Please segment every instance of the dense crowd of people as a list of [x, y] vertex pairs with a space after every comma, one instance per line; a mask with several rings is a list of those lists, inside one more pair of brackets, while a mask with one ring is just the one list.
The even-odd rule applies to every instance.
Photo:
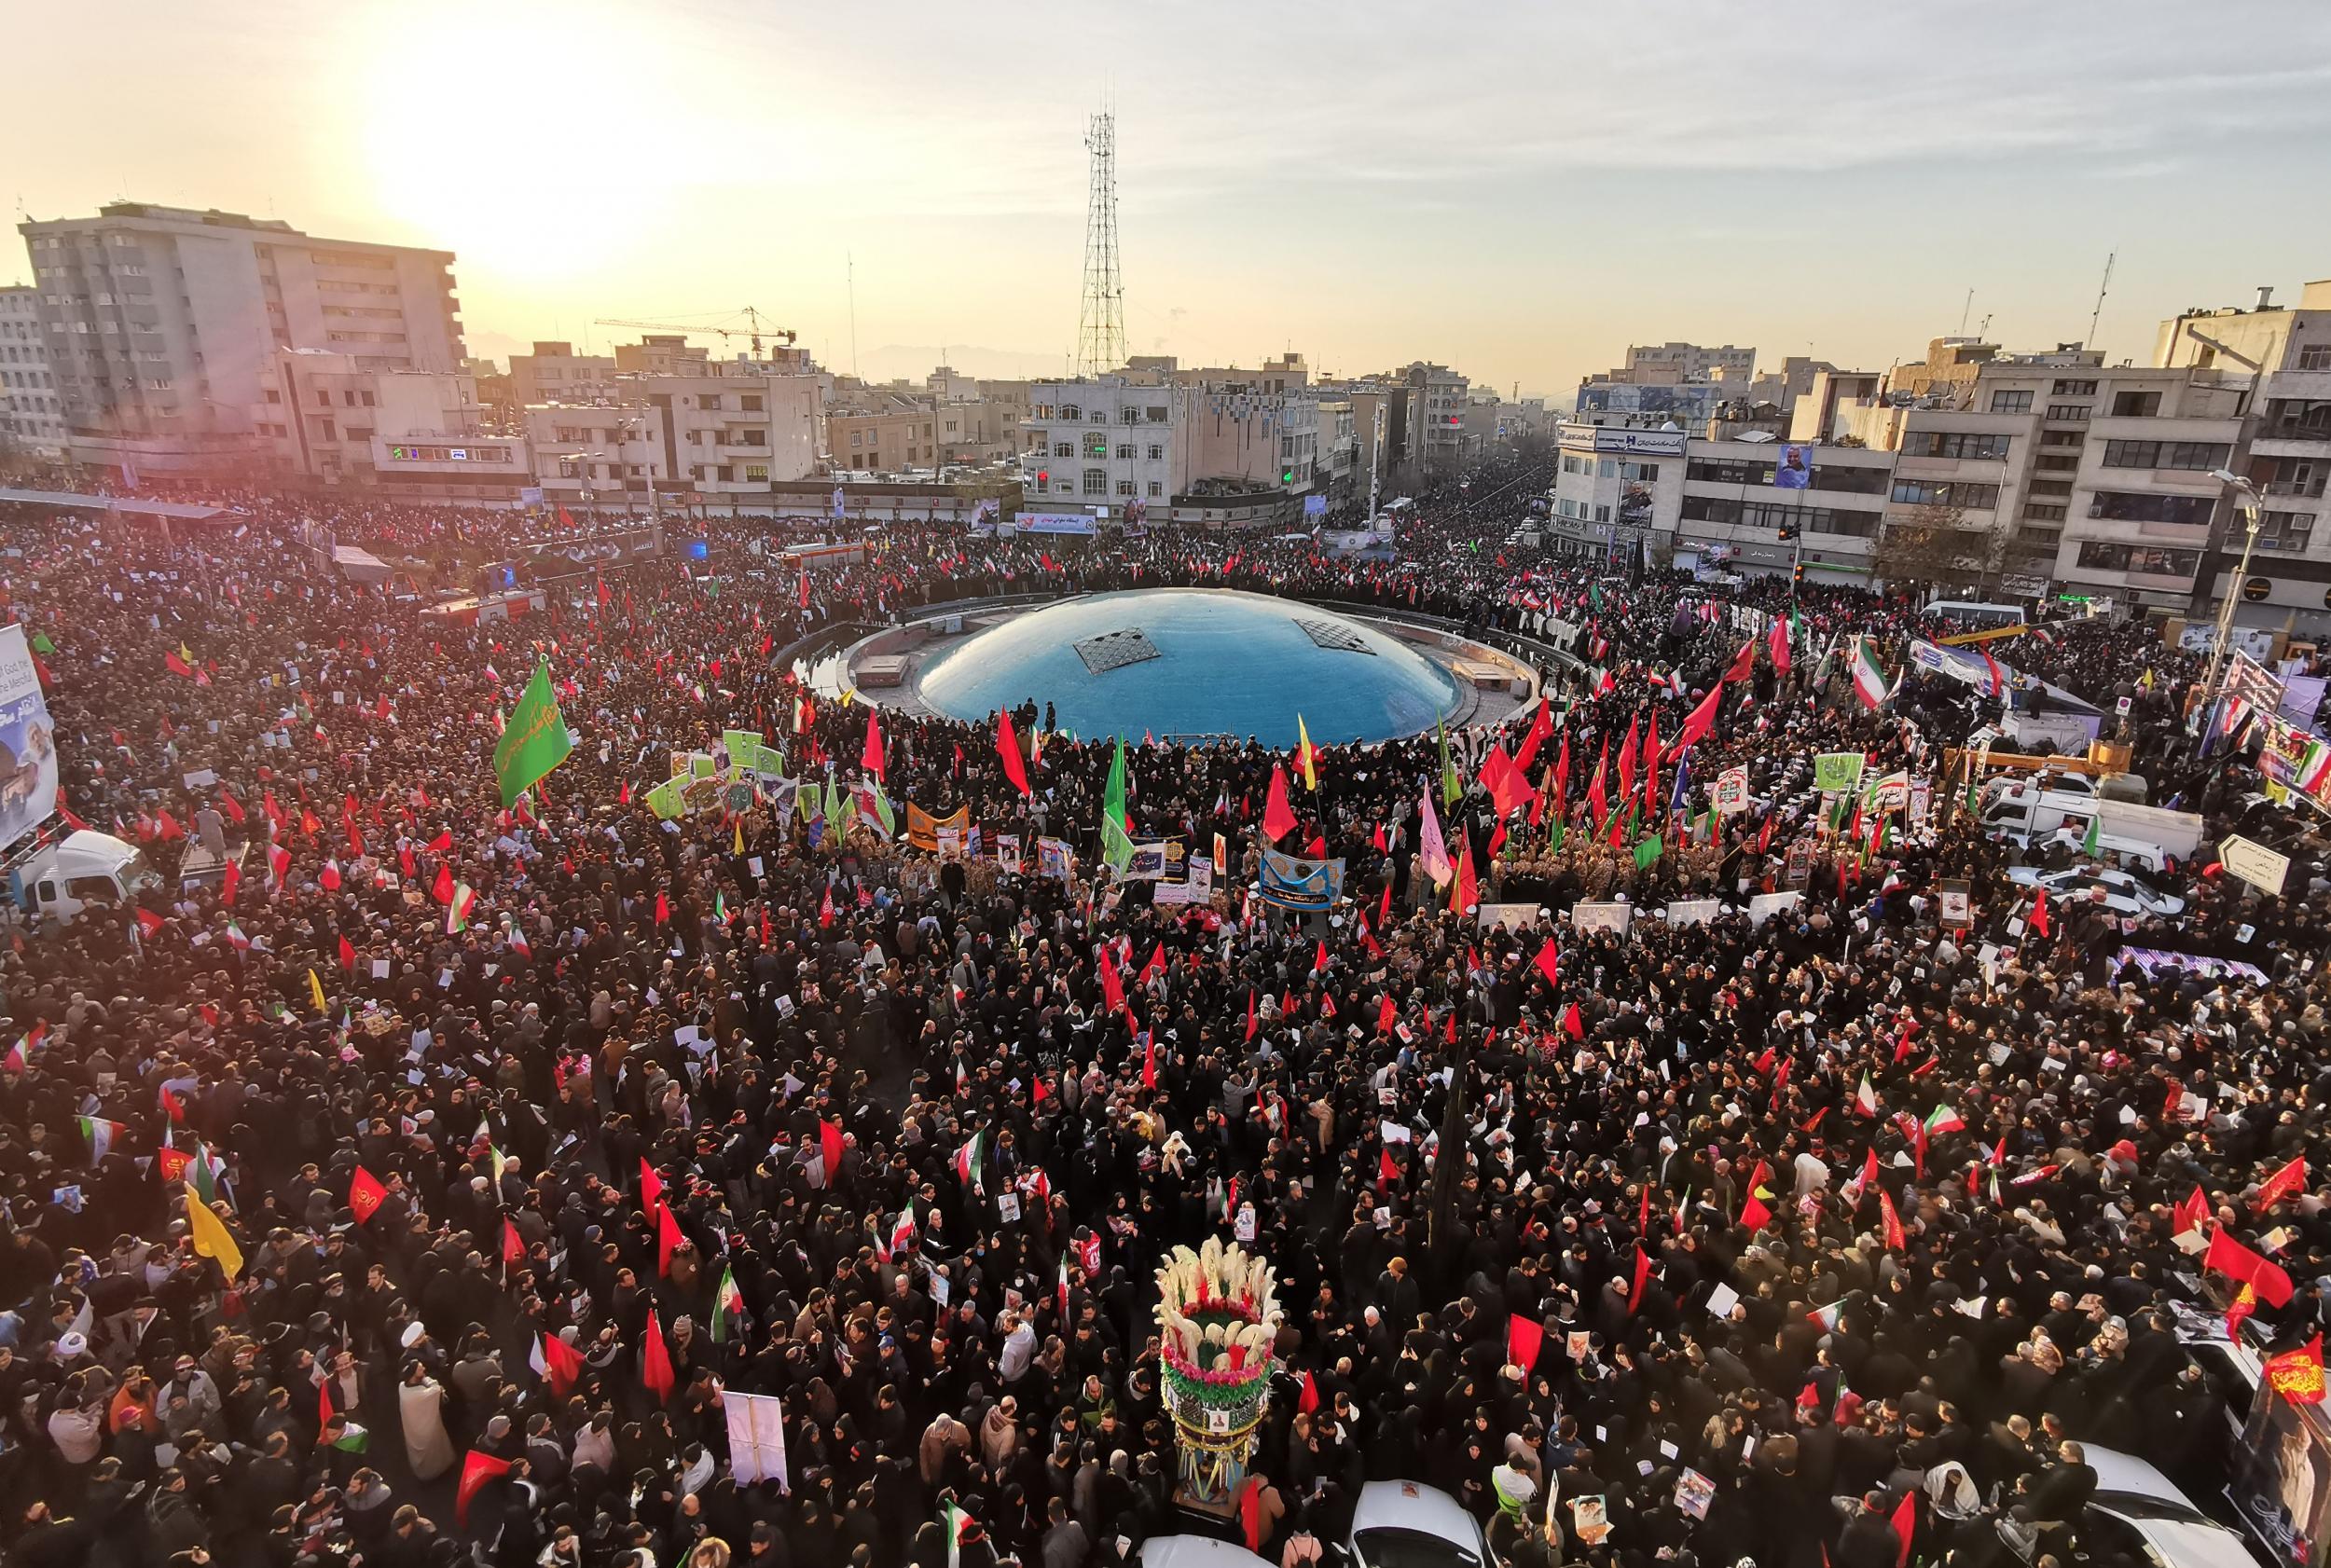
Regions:
[[[1912, 669], [1878, 707], [1856, 699], [1840, 647], [1866, 634], [1898, 666], [1916, 603], [1852, 590], [1610, 574], [1512, 543], [1521, 470], [1426, 496], [1391, 562], [1173, 527], [1088, 547], [902, 522], [870, 536], [864, 560], [795, 572], [764, 520], [696, 523], [706, 547], [547, 585], [545, 612], [473, 626], [320, 571], [294, 544], [309, 522], [445, 579], [549, 536], [540, 519], [248, 495], [224, 522], [169, 531], [22, 510], [0, 518], [7, 609], [37, 634], [67, 812], [172, 868], [190, 843], [234, 863], [231, 883], [159, 884], [1, 950], [0, 1483], [21, 1562], [712, 1564], [1115, 1565], [1185, 1519], [1151, 1310], [1160, 1259], [1251, 1218], [1289, 1304], [1269, 1412], [1229, 1532], [1276, 1564], [1339, 1561], [1364, 1483], [1407, 1479], [1457, 1497], [1508, 1564], [2121, 1562], [2135, 1549], [2091, 1526], [2086, 1445], [2134, 1451], [2201, 1497], [2228, 1463], [2219, 1400], [2179, 1343], [2178, 1312], [2221, 1312], [2223, 1270], [2192, 1286], [2205, 1235], [2272, 1257], [2292, 1286], [2243, 1304], [2278, 1348], [2323, 1325], [2331, 1240], [2318, 1194], [2325, 977], [2310, 840], [2283, 896], [2195, 866], [2175, 916], [2037, 906], [1963, 805], [1969, 780], [1947, 754], [1999, 705]], [[1100, 826], [1113, 746], [1058, 735], [1006, 763], [994, 724], [881, 714], [884, 798], [979, 826], [980, 853], [946, 859], [859, 822], [757, 805], [662, 819], [643, 800], [682, 753], [755, 729], [812, 795], [869, 772], [869, 707], [780, 656], [817, 631], [973, 596], [1201, 583], [1442, 616], [1540, 661], [1550, 699], [1465, 735], [1323, 748], [1285, 834], [1263, 827], [1293, 759], [1251, 743], [1129, 750], [1132, 832], [1232, 862], [1210, 904], [1175, 905], [1107, 872]], [[2015, 644], [2015, 665], [2114, 711], [2154, 792], [2219, 822], [2256, 786], [2249, 756], [2186, 738], [2199, 663], [2139, 624], [2091, 620]], [[536, 662], [546, 664], [574, 750], [522, 799], [504, 802], [490, 759]], [[1253, 894], [1263, 845], [1343, 859], [1346, 899], [1326, 915], [1276, 913]], [[781, 1396], [783, 1479], [737, 1480], [724, 1399]], [[1845, 750], [1919, 782], [1915, 804], [1816, 792], [1812, 758]], [[1708, 788], [1739, 766], [1745, 805], [1716, 813]], [[1944, 884], [1965, 884], [1970, 922], [1938, 925]], [[1069, 875], [1040, 874], [1037, 838], [1070, 846]]]

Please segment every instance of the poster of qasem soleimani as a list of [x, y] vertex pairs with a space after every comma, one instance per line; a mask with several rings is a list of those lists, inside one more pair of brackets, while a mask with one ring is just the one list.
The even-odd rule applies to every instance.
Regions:
[[55, 812], [59, 790], [59, 773], [49, 717], [21, 623], [0, 627], [0, 846], [11, 844], [34, 830]]

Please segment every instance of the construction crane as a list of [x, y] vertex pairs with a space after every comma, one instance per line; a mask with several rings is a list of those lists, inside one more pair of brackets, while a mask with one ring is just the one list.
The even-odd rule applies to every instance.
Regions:
[[720, 336], [724, 341], [735, 337], [748, 337], [754, 358], [762, 356], [764, 336], [774, 337], [781, 337], [790, 348], [796, 340], [796, 333], [792, 329], [764, 327], [761, 313], [752, 307], [744, 307], [739, 312], [749, 323], [747, 329], [715, 325], [700, 325], [617, 319], [597, 319], [595, 325], [684, 334], [710, 334]]

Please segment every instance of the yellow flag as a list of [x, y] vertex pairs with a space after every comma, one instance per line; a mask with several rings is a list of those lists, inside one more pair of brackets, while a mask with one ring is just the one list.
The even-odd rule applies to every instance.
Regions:
[[741, 816], [734, 818], [734, 833], [733, 853], [740, 857], [746, 852], [741, 829]]
[[229, 1282], [238, 1278], [243, 1270], [243, 1257], [221, 1218], [200, 1198], [189, 1182], [185, 1188], [190, 1231], [196, 1252], [219, 1261]]
[[309, 971], [311, 998], [312, 1003], [320, 1016], [324, 1015], [329, 1011], [324, 992], [316, 970], [311, 967]]
[[1314, 749], [1308, 737], [1307, 729], [1300, 711], [1298, 716], [1299, 733], [1299, 761], [1306, 788], [1314, 791], [1317, 788], [1314, 760]]

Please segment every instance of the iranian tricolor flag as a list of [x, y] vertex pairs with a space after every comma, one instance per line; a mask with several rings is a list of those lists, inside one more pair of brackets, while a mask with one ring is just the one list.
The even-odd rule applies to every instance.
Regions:
[[1849, 667], [1856, 695], [1865, 707], [1874, 710], [1881, 708], [1890, 694], [1880, 665], [1874, 642], [1869, 637], [1858, 637], [1853, 643]]
[[89, 1147], [90, 1163], [94, 1164], [106, 1155], [120, 1129], [120, 1124], [103, 1118], [82, 1117], [78, 1119], [79, 1128]]
[[446, 929], [448, 934], [456, 934], [467, 928], [476, 902], [476, 894], [466, 882], [456, 881], [448, 903]]
[[1816, 1324], [1826, 1332], [1835, 1332], [1841, 1319], [1844, 1300], [1841, 1300], [1812, 1310], [1805, 1314], [1809, 1320]]
[[1964, 1129], [1965, 1124], [1953, 1106], [1947, 1103], [1938, 1107], [1925, 1120], [1924, 1128], [1926, 1135], [1930, 1140], [1948, 1133]]
[[960, 1508], [951, 1497], [943, 1507], [941, 1520], [947, 1543], [949, 1568], [960, 1568], [960, 1539], [963, 1529], [977, 1522]]
[[985, 1133], [975, 1133], [957, 1152], [954, 1158], [954, 1167], [959, 1179], [978, 1190], [978, 1170]]
[[894, 1258], [915, 1244], [918, 1231], [912, 1207], [902, 1212], [892, 1228], [889, 1240], [890, 1252]]
[[1866, 1071], [1854, 1097], [1854, 1107], [1856, 1114], [1866, 1117], [1875, 1116], [1879, 1106], [1879, 1101]]
[[725, 1264], [715, 1292], [710, 1335], [714, 1344], [724, 1343], [734, 1331], [734, 1323], [742, 1319], [745, 1308], [741, 1293], [734, 1281], [732, 1270]]

